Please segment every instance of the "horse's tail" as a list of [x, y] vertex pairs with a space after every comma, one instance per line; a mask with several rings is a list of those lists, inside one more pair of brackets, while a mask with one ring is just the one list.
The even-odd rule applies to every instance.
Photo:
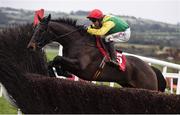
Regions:
[[158, 82], [158, 91], [164, 92], [166, 87], [166, 81], [161, 71], [158, 69], [152, 66], [151, 67], [154, 71], [156, 74]]

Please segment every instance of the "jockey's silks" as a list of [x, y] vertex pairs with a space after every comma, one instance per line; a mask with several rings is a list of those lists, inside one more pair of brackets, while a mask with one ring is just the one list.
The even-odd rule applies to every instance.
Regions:
[[102, 36], [112, 34], [118, 32], [122, 32], [126, 30], [128, 27], [129, 29], [129, 26], [125, 21], [120, 18], [116, 16], [113, 16], [107, 15], [103, 18], [102, 23], [102, 27], [99, 29], [97, 29], [89, 27], [88, 28], [87, 32], [93, 35]]

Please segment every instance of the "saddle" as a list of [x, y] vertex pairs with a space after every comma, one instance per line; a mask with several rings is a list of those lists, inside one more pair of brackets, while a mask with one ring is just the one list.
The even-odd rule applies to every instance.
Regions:
[[[103, 61], [109, 62], [110, 61], [110, 57], [105, 45], [102, 40], [101, 38], [97, 37], [96, 38], [96, 43], [97, 47], [102, 55], [104, 56], [104, 59], [101, 61], [105, 60]], [[121, 50], [117, 50], [116, 48], [116, 59], [118, 63], [119, 70], [121, 71], [125, 71], [126, 69], [126, 57], [124, 54], [123, 55]]]

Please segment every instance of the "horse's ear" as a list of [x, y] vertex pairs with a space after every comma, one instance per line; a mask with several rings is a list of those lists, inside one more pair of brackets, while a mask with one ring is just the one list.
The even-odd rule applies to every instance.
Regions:
[[47, 21], [50, 21], [51, 19], [51, 14], [49, 14], [47, 18]]
[[42, 19], [38, 14], [37, 17], [38, 15], [38, 19], [41, 23]]

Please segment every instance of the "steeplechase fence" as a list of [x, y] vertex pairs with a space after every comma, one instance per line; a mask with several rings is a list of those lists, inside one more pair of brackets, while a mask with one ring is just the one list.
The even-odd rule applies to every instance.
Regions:
[[[180, 94], [180, 65], [178, 64], [176, 64], [164, 61], [151, 58], [141, 56], [133, 54], [127, 53], [122, 53], [125, 55], [129, 56], [133, 56], [137, 57], [150, 64], [151, 66], [151, 64], [160, 66], [164, 69], [162, 69], [162, 73], [167, 80], [167, 82], [168, 82], [170, 86], [169, 85], [170, 89], [170, 93], [173, 93]], [[171, 73], [166, 70], [169, 68], [171, 68], [179, 72], [176, 73]], [[3, 93], [3, 88], [1, 82], [0, 84], [0, 97], [2, 97]], [[62, 47], [63, 46], [59, 45], [59, 50], [58, 55], [61, 55], [62, 57]], [[78, 81], [79, 79], [78, 77], [74, 75], [74, 76], [73, 80]], [[112, 87], [114, 87], [115, 82], [114, 84], [114, 82], [111, 82], [108, 84]], [[62, 76], [58, 76], [54, 68], [55, 73], [58, 78], [66, 78]], [[96, 81], [92, 81], [92, 83], [96, 83]], [[175, 80], [178, 82], [174, 83], [174, 81]]]
[[[162, 73], [166, 79], [169, 85], [170, 89], [170, 93], [179, 94], [180, 94], [180, 65], [178, 64], [176, 64], [164, 61], [151, 58], [141, 56], [133, 54], [127, 53], [123, 53], [124, 55], [129, 56], [134, 56], [139, 58], [146, 62], [150, 65], [157, 65], [162, 67]], [[0, 97], [2, 97], [3, 93], [3, 87], [1, 83], [0, 84]], [[171, 73], [167, 71], [170, 67], [171, 68], [177, 71], [177, 73]], [[71, 77], [71, 80], [77, 81], [80, 79], [76, 76], [74, 74], [72, 79]], [[59, 49], [59, 53], [57, 54], [62, 56], [62, 47], [60, 44]], [[56, 78], [61, 78], [66, 79], [66, 78], [62, 76], [58, 76], [55, 70], [55, 68], [53, 68], [56, 76], [58, 77]], [[115, 85], [115, 83], [114, 82], [110, 82], [109, 85], [110, 87], [114, 87]], [[18, 110], [18, 115], [22, 115], [21, 111], [20, 110], [19, 108]], [[96, 81], [92, 81], [92, 83], [97, 83]], [[178, 82], [174, 83], [174, 81], [175, 80]], [[99, 84], [104, 84], [102, 83], [101, 83]]]

